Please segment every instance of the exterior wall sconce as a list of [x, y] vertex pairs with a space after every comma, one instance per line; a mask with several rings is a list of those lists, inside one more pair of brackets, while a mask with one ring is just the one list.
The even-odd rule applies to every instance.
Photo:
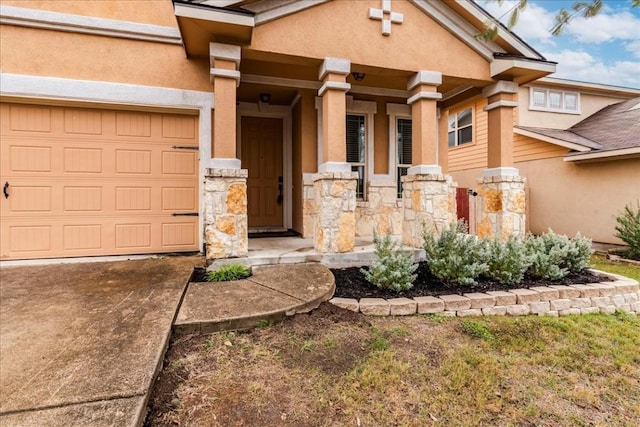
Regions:
[[260, 102], [267, 104], [269, 103], [271, 98], [271, 94], [269, 93], [260, 93], [259, 98]]
[[352, 74], [353, 78], [357, 81], [361, 81], [365, 78], [366, 74], [365, 73], [357, 72], [353, 72]]

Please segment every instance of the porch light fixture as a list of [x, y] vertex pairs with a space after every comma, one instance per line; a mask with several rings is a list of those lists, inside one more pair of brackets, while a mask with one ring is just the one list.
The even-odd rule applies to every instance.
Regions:
[[365, 73], [357, 72], [353, 72], [352, 74], [353, 78], [357, 81], [361, 81], [365, 78], [366, 74]]
[[271, 94], [269, 93], [260, 93], [259, 98], [260, 102], [268, 104], [269, 103], [271, 98]]

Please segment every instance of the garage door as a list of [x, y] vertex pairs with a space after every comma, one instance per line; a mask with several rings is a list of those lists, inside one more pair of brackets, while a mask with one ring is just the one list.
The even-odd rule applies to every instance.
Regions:
[[3, 192], [0, 198], [1, 259], [18, 259], [169, 252], [198, 250], [198, 162], [197, 117], [186, 115], [0, 103], [0, 175]]

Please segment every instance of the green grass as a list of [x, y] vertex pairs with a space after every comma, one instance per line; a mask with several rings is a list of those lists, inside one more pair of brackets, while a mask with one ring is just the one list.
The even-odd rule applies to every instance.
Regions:
[[631, 278], [640, 282], [640, 266], [618, 262], [614, 262], [607, 260], [604, 256], [598, 255], [594, 255], [591, 259], [591, 264], [593, 268], [604, 271], [622, 275]]

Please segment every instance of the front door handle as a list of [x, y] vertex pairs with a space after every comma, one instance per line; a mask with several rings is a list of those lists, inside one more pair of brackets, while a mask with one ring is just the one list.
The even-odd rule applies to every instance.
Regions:
[[3, 192], [5, 199], [9, 197], [9, 195], [8, 191], [9, 185], [8, 181], [6, 181], [3, 187]]
[[277, 198], [277, 202], [278, 204], [282, 204], [283, 200], [283, 178], [284, 177], [280, 176], [278, 178], [278, 189], [279, 193]]

